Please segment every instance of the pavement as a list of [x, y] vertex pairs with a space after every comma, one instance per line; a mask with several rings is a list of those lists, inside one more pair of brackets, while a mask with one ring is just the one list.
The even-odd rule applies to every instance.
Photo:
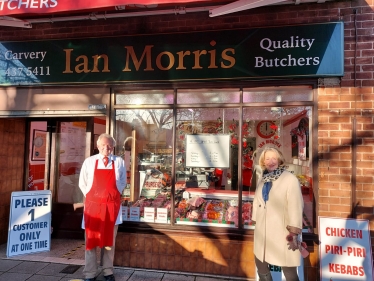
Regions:
[[[84, 264], [84, 245], [81, 240], [70, 240], [56, 239], [51, 241], [51, 250], [46, 252], [34, 253], [11, 257], [7, 257], [7, 244], [0, 245], [0, 281], [53, 281], [57, 280], [66, 281], [79, 281], [84, 280], [83, 272]], [[181, 272], [153, 270], [137, 268], [115, 267], [114, 274], [117, 281], [194, 281], [241, 280], [254, 280], [250, 279], [213, 275], [209, 275]], [[96, 281], [104, 281], [104, 278], [100, 267]]]

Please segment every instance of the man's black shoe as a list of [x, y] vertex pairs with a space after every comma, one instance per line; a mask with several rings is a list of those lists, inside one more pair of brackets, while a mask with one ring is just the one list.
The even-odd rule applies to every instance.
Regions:
[[113, 274], [112, 275], [104, 276], [105, 280], [108, 281], [115, 281], [115, 278]]
[[95, 281], [95, 278], [86, 278], [83, 280], [88, 281]]

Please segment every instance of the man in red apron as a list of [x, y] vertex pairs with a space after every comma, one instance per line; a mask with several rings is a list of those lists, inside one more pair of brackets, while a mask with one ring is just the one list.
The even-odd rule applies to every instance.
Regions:
[[84, 213], [82, 226], [85, 230], [86, 247], [85, 256], [85, 267], [83, 272], [87, 281], [91, 281], [95, 280], [98, 268], [97, 261], [96, 249], [100, 247], [103, 251], [102, 266], [105, 280], [110, 281], [114, 281], [113, 268], [113, 263], [115, 248], [115, 240], [118, 228], [118, 224], [122, 223], [121, 198], [121, 194], [127, 183], [125, 163], [122, 158], [111, 154], [115, 145], [115, 141], [113, 137], [107, 134], [101, 134], [97, 141], [97, 146], [100, 153], [87, 158], [84, 162], [80, 173], [79, 186], [85, 197], [84, 206]]

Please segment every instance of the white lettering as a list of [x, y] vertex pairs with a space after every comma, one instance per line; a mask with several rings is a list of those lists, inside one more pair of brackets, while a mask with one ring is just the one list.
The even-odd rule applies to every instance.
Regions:
[[290, 39], [285, 40], [281, 41], [273, 41], [269, 38], [263, 38], [260, 42], [260, 47], [265, 50], [269, 52], [273, 52], [277, 49], [299, 48], [306, 48], [308, 52], [311, 48], [313, 44], [315, 39], [313, 39], [303, 38], [299, 39], [299, 36], [291, 36]]
[[37, 9], [50, 8], [54, 8], [58, 6], [58, 0], [0, 0], [0, 10], [6, 10], [27, 9]]
[[40, 59], [40, 61], [43, 61], [45, 57], [47, 52], [46, 51], [42, 52], [29, 52], [13, 53], [12, 50], [9, 50], [4, 53], [5, 60], [13, 60], [30, 59]]
[[18, 9], [21, 9], [23, 5], [24, 6], [26, 7], [24, 8], [28, 8], [29, 6], [29, 1], [27, 0], [24, 2], [21, 1], [23, 0], [19, 0], [18, 5]]
[[319, 65], [320, 61], [320, 57], [305, 57], [295, 58], [290, 55], [289, 55], [285, 58], [271, 58], [267, 59], [263, 57], [255, 57], [255, 66], [256, 68], [260, 68], [264, 67], [266, 68], [281, 67], [300, 66]]
[[[269, 38], [265, 38], [261, 40], [260, 43], [261, 48], [266, 50], [270, 52], [271, 52], [275, 51], [270, 49], [270, 48], [272, 44], [271, 40]], [[266, 46], [264, 45], [265, 43], [266, 45]], [[265, 41], [266, 39], [266, 43]]]
[[263, 59], [262, 57], [255, 57], [256, 61], [255, 67], [259, 68], [257, 67], [263, 67], [264, 66]]
[[17, 2], [17, 0], [11, 0], [7, 3], [9, 4], [7, 5], [9, 10], [12, 10], [17, 9], [17, 4], [13, 7], [11, 6], [12, 2]]
[[38, 0], [31, 0], [30, 8], [35, 8], [33, 9], [38, 8], [37, 4], [38, 6]]

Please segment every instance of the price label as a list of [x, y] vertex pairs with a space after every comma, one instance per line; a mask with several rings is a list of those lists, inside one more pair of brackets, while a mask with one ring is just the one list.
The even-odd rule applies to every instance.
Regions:
[[130, 207], [130, 221], [139, 221], [140, 219], [140, 207]]
[[190, 196], [189, 192], [185, 191], [184, 193], [183, 191], [183, 198], [185, 199], [189, 199], [190, 197]]
[[151, 207], [145, 207], [144, 210], [144, 221], [147, 222], [154, 222], [155, 220], [155, 208]]
[[168, 213], [167, 208], [157, 208], [157, 222], [160, 223], [167, 223], [167, 218], [168, 220], [167, 215]]
[[123, 221], [127, 221], [129, 218], [129, 208], [126, 206], [122, 206], [122, 219]]

